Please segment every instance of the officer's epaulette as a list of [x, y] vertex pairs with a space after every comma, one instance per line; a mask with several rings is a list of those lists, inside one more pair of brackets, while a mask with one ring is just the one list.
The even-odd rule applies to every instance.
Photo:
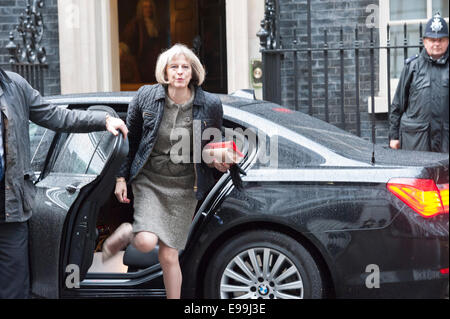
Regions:
[[408, 64], [419, 57], [419, 55], [417, 54], [413, 56], [408, 58], [408, 59], [405, 60], [405, 64]]

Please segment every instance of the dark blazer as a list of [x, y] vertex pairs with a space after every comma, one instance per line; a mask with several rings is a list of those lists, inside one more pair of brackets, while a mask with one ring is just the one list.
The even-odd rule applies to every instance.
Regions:
[[17, 74], [12, 72], [6, 72], [11, 81], [4, 82], [0, 89], [0, 110], [2, 114], [3, 140], [5, 163], [5, 212], [0, 211], [0, 222], [25, 222], [32, 216], [32, 205], [34, 201], [35, 191], [33, 181], [34, 173], [31, 167], [29, 128], [29, 120], [39, 125], [56, 131], [84, 133], [94, 131], [101, 131], [106, 129], [106, 118], [104, 112], [79, 111], [64, 109], [51, 104], [44, 100], [39, 93], [30, 86], [27, 81]]
[[[126, 123], [129, 131], [128, 135], [129, 141], [129, 153], [126, 161], [122, 166], [117, 176], [125, 178], [129, 184], [138, 174], [144, 166], [148, 159], [154, 147], [164, 112], [166, 93], [165, 87], [159, 83], [155, 85], [146, 85], [140, 88], [130, 104], [128, 110]], [[213, 140], [214, 137], [209, 136], [204, 141], [201, 138], [205, 129], [212, 127], [220, 130], [222, 127], [223, 111], [221, 102], [218, 96], [204, 91], [199, 87], [195, 87], [195, 97], [193, 103], [193, 146], [195, 174], [195, 183], [194, 190], [198, 200], [203, 199], [214, 184], [214, 180], [213, 173], [215, 169], [207, 166], [203, 161], [201, 157], [201, 152], [204, 146]]]

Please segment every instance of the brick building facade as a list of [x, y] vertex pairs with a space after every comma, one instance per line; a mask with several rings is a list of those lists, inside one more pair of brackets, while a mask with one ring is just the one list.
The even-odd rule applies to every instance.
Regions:
[[[355, 44], [355, 28], [358, 32], [359, 56], [359, 104], [361, 137], [371, 139], [371, 119], [368, 112], [371, 93], [371, 74], [369, 50], [371, 29], [373, 29], [373, 40], [377, 47], [379, 43], [379, 31], [368, 22], [372, 21], [370, 15], [379, 13], [371, 11], [370, 6], [377, 5], [379, 1], [367, 0], [311, 0], [310, 5], [310, 27], [308, 27], [308, 2], [304, 0], [279, 0], [279, 26], [282, 48], [296, 48], [305, 49], [309, 47], [309, 35], [312, 49], [323, 49], [325, 44], [325, 31], [327, 31], [327, 43], [329, 49], [339, 48], [343, 44], [344, 48], [352, 48]], [[298, 79], [294, 84], [293, 54], [286, 54], [281, 63], [281, 92], [282, 104], [294, 109], [295, 91], [295, 85], [298, 85], [298, 103], [300, 111], [308, 113], [309, 109], [309, 63], [307, 52], [298, 52]], [[329, 50], [328, 55], [328, 94], [329, 122], [337, 126], [342, 126], [341, 111], [341, 59], [339, 50]], [[355, 57], [354, 50], [344, 50], [344, 99], [345, 129], [356, 134], [356, 113], [357, 108], [355, 87], [357, 79], [355, 69]], [[324, 51], [312, 51], [312, 115], [321, 119], [325, 120], [325, 90]], [[376, 142], [386, 144], [388, 135], [387, 118], [387, 112], [374, 115]], [[379, 89], [379, 52], [375, 49], [374, 60], [374, 83], [375, 95]], [[341, 27], [343, 31], [343, 43], [340, 43], [340, 37]]]
[[[326, 29], [329, 49], [339, 48], [341, 27], [344, 35], [342, 44], [345, 49], [355, 46], [355, 29], [358, 29], [359, 59], [359, 76], [356, 76], [354, 50], [344, 50], [344, 94], [341, 93], [341, 63], [339, 50], [328, 50], [328, 92], [329, 122], [340, 127], [342, 121], [341, 108], [342, 98], [344, 102], [345, 129], [355, 133], [357, 129], [357, 108], [360, 114], [360, 133], [363, 138], [371, 139], [372, 121], [375, 122], [376, 143], [387, 144], [387, 97], [386, 92], [387, 74], [383, 59], [387, 52], [375, 48], [373, 71], [370, 65], [369, 45], [371, 29], [373, 33], [375, 46], [386, 45], [386, 23], [392, 23], [401, 34], [402, 23], [408, 19], [424, 21], [432, 16], [434, 10], [440, 10], [448, 20], [448, 2], [436, 0], [412, 1], [422, 4], [426, 3], [426, 9], [409, 8], [407, 1], [351, 0], [226, 0], [226, 21], [226, 47], [228, 92], [233, 92], [238, 89], [254, 88], [260, 98], [260, 88], [251, 82], [251, 61], [260, 59], [258, 40], [256, 34], [264, 14], [264, 3], [275, 1], [278, 5], [277, 25], [283, 48], [308, 48], [310, 39], [313, 50], [310, 63], [306, 52], [298, 53], [298, 78], [295, 82], [292, 52], [285, 55], [281, 62], [280, 78], [281, 90], [281, 104], [294, 109], [295, 91], [298, 90], [299, 111], [309, 113], [309, 65], [312, 69], [312, 115], [321, 119], [325, 118], [325, 96], [324, 51], [324, 33]], [[44, 82], [45, 95], [64, 93], [112, 91], [120, 90], [119, 57], [117, 26], [118, 0], [81, 1], [77, 0], [45, 0], [43, 8], [39, 9], [44, 19], [44, 35], [42, 43], [46, 50], [49, 67], [46, 72]], [[19, 21], [19, 17], [25, 11], [27, 0], [0, 0], [0, 65], [8, 64], [9, 57], [5, 47], [8, 42], [9, 33]], [[78, 9], [79, 29], [75, 30], [67, 27], [65, 21], [75, 18], [65, 8], [71, 5]], [[373, 76], [376, 106], [383, 106], [372, 117], [369, 111], [372, 75]], [[403, 53], [395, 57], [397, 78], [403, 64]], [[359, 84], [359, 108], [357, 102], [356, 83]], [[408, 51], [409, 56], [418, 53], [418, 48]], [[378, 19], [383, 22], [374, 27], [371, 22]], [[65, 4], [58, 11], [58, 2]], [[396, 44], [401, 45], [403, 40], [399, 38]], [[14, 32], [15, 40], [18, 41], [18, 33]], [[58, 20], [65, 24], [58, 27]], [[81, 45], [85, 50], [77, 50]], [[93, 73], [97, 76], [87, 76]], [[393, 85], [392, 97], [395, 89]]]
[[[44, 74], [44, 92], [46, 96], [60, 94], [60, 71], [58, 19], [57, 0], [46, 0], [44, 6], [40, 11], [44, 20], [44, 35], [41, 43], [46, 50], [48, 67]], [[8, 69], [9, 54], [5, 47], [9, 41], [9, 33], [13, 30], [14, 39], [17, 44], [20, 35], [15, 31], [15, 27], [19, 22], [20, 15], [25, 13], [27, 0], [0, 0], [0, 64], [6, 69]]]
[[[373, 0], [356, 0], [350, 1], [324, 0], [311, 0], [311, 40], [313, 48], [322, 48], [324, 41], [324, 29], [328, 31], [327, 39], [330, 48], [335, 47], [339, 44], [339, 34], [341, 26], [344, 31], [344, 46], [352, 46], [354, 39], [354, 28], [358, 28], [359, 36], [362, 46], [368, 45], [370, 29], [365, 25], [368, 14], [366, 10], [369, 5], [374, 4]], [[42, 43], [47, 53], [47, 62], [49, 66], [45, 73], [44, 84], [44, 91], [46, 96], [61, 93], [61, 82], [59, 48], [58, 13], [58, 0], [46, 0], [44, 6], [40, 10], [44, 18], [44, 35]], [[279, 0], [280, 7], [279, 24], [283, 48], [291, 48], [295, 47], [308, 48], [307, 0]], [[7, 65], [9, 56], [5, 48], [8, 41], [9, 31], [14, 31], [15, 41], [19, 39], [18, 33], [14, 30], [21, 14], [25, 12], [26, 0], [2, 0], [0, 8], [0, 64]], [[329, 51], [329, 122], [338, 126], [341, 120], [340, 109], [341, 98], [340, 79], [340, 59], [337, 51]], [[356, 103], [354, 85], [355, 81], [354, 60], [351, 52], [346, 52], [344, 77], [345, 85], [345, 115], [346, 129], [355, 132]], [[368, 98], [370, 94], [370, 75], [368, 51], [361, 52], [360, 85], [361, 137], [370, 138], [371, 126], [368, 111]], [[313, 80], [313, 115], [324, 120], [324, 91], [323, 52], [317, 51], [312, 56]], [[282, 62], [281, 70], [282, 90], [282, 105], [293, 108], [294, 101], [293, 64], [291, 57], [287, 56]], [[298, 61], [300, 78], [297, 84], [299, 88], [299, 110], [308, 113], [308, 66], [306, 54], [299, 54]], [[376, 115], [377, 125], [376, 133], [378, 142], [385, 142], [387, 135], [386, 114]], [[375, 41], [378, 42], [378, 33], [375, 29]], [[297, 45], [293, 44], [293, 39], [297, 39]], [[374, 63], [378, 63], [378, 54]], [[378, 66], [374, 68], [378, 73]]]
[[[138, 0], [97, 0], [93, 1], [75, 0], [38, 0], [45, 5], [39, 9], [44, 19], [45, 30], [42, 43], [47, 51], [47, 62], [49, 66], [45, 79], [45, 95], [55, 94], [120, 91], [128, 89], [121, 86], [122, 79], [120, 73], [120, 34], [119, 21], [130, 12], [134, 12]], [[193, 28], [194, 33], [200, 32], [199, 25], [204, 26], [203, 20], [208, 19], [208, 23], [216, 22], [221, 31], [221, 39], [226, 37], [226, 45], [221, 45], [220, 54], [225, 63], [219, 63], [227, 72], [223, 72], [225, 78], [220, 80], [225, 82], [229, 92], [252, 87], [250, 76], [250, 61], [260, 59], [258, 40], [256, 34], [264, 9], [264, 0], [220, 0], [216, 1], [202, 0], [156, 0], [159, 6], [166, 7], [171, 6], [170, 17], [173, 21], [161, 27], [177, 31]], [[20, 14], [25, 12], [27, 3], [34, 3], [36, 0], [0, 0], [0, 63], [7, 69], [9, 56], [5, 47], [8, 42], [9, 33], [19, 21]], [[173, 8], [185, 8], [186, 6], [194, 11], [185, 10], [184, 14], [193, 14], [195, 20], [185, 19], [185, 28], [171, 28], [182, 13], [174, 12]], [[214, 6], [220, 6], [211, 19], [211, 13], [203, 15], [203, 11]], [[119, 10], [119, 4], [128, 6], [127, 11]], [[217, 39], [217, 33], [215, 37], [203, 37], [209, 41]], [[258, 94], [260, 96], [261, 87], [254, 87]], [[193, 40], [182, 42], [192, 46]], [[15, 31], [15, 42], [19, 36]], [[243, 72], [231, 72], [238, 69]], [[230, 36], [237, 33], [240, 36]]]

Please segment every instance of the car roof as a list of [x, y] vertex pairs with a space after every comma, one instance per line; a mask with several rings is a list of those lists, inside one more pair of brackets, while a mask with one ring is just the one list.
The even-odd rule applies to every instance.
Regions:
[[[301, 112], [292, 111], [270, 102], [245, 98], [240, 96], [217, 94], [224, 105], [237, 109], [234, 113], [237, 112], [246, 117], [249, 115], [268, 120], [274, 124], [277, 123], [310, 140], [316, 142], [330, 150], [345, 157], [358, 160], [364, 162], [370, 162], [370, 158], [373, 148], [370, 142], [330, 124]], [[133, 97], [138, 91], [123, 91], [121, 92], [110, 92], [71, 94], [44, 97], [51, 103], [58, 104], [69, 104], [74, 105], [81, 104], [129, 104]], [[397, 152], [375, 145], [376, 158], [378, 163], [407, 165], [410, 166], [421, 166], [444, 159], [438, 153]]]
[[[123, 91], [119, 92], [107, 92], [87, 93], [71, 94], [48, 96], [44, 98], [51, 103], [60, 104], [87, 104], [85, 103], [94, 104], [114, 104], [118, 103], [120, 104], [124, 103], [126, 104], [130, 103], [137, 91]], [[222, 94], [217, 94], [221, 100], [223, 104], [233, 107], [239, 108], [255, 104], [264, 104], [268, 102], [245, 98], [237, 96]]]
[[104, 92], [90, 93], [68, 94], [62, 95], [46, 96], [45, 99], [51, 103], [60, 104], [69, 104], [102, 103], [129, 103], [134, 95], [136, 94], [136, 91], [123, 91], [121, 92]]

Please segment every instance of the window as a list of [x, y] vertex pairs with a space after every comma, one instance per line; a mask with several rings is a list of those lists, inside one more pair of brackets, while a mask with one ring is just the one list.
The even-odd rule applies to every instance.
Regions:
[[29, 127], [30, 144], [31, 164], [32, 170], [35, 172], [41, 172], [44, 168], [45, 162], [47, 155], [55, 134], [55, 132], [42, 127], [34, 123], [30, 122]]
[[97, 132], [97, 134], [101, 134], [100, 141], [89, 166], [86, 174], [92, 174], [99, 175], [103, 168], [106, 162], [113, 150], [115, 144], [112, 141], [113, 135], [108, 132]]
[[[54, 166], [51, 171], [61, 173], [87, 174], [94, 175], [99, 175], [103, 168], [105, 163], [112, 151], [114, 144], [111, 140], [113, 135], [103, 131], [101, 132], [95, 132], [87, 134], [71, 134], [65, 144], [62, 150], [58, 156]], [[40, 126], [30, 121], [29, 128], [31, 163], [32, 171], [40, 173], [44, 168], [45, 162], [52, 142], [56, 133], [53, 131]]]
[[51, 171], [59, 173], [82, 174], [86, 174], [99, 175], [103, 167], [104, 161], [101, 161], [104, 157], [98, 149], [98, 145], [102, 138], [105, 132], [92, 132], [94, 133], [82, 134], [71, 134], [57, 158], [54, 166]]
[[[383, 0], [379, 2], [380, 31], [380, 46], [386, 46], [388, 37], [387, 32], [388, 23], [390, 27], [390, 46], [403, 45], [404, 31], [405, 22], [407, 26], [407, 35], [408, 45], [419, 45], [420, 39], [419, 25], [422, 23], [424, 34], [427, 21], [438, 11], [449, 23], [449, 5], [448, 0]], [[409, 49], [405, 58], [403, 48], [399, 49], [391, 49], [390, 59], [391, 65], [390, 77], [391, 83], [391, 100], [393, 99], [400, 75], [403, 68], [405, 59], [414, 55], [419, 52], [419, 48]], [[388, 112], [387, 93], [387, 59], [386, 50], [382, 49], [380, 52], [380, 62], [379, 66], [380, 82], [380, 91], [375, 103], [376, 108], [375, 112]], [[370, 112], [370, 98], [368, 103]]]
[[[442, 16], [448, 18], [449, 14], [449, 5], [447, 0], [397, 0], [393, 1], [390, 1], [390, 16], [388, 22], [390, 26], [390, 35], [391, 45], [395, 46], [403, 44], [404, 36], [404, 23], [408, 24], [407, 25], [408, 44], [413, 45], [418, 45], [420, 42], [420, 37], [419, 26], [422, 22], [424, 33], [427, 20], [433, 17], [436, 12], [440, 12]], [[394, 49], [391, 54], [391, 78], [399, 78], [404, 65], [404, 60], [403, 49]], [[417, 48], [407, 52], [410, 57], [411, 56], [418, 52]]]

